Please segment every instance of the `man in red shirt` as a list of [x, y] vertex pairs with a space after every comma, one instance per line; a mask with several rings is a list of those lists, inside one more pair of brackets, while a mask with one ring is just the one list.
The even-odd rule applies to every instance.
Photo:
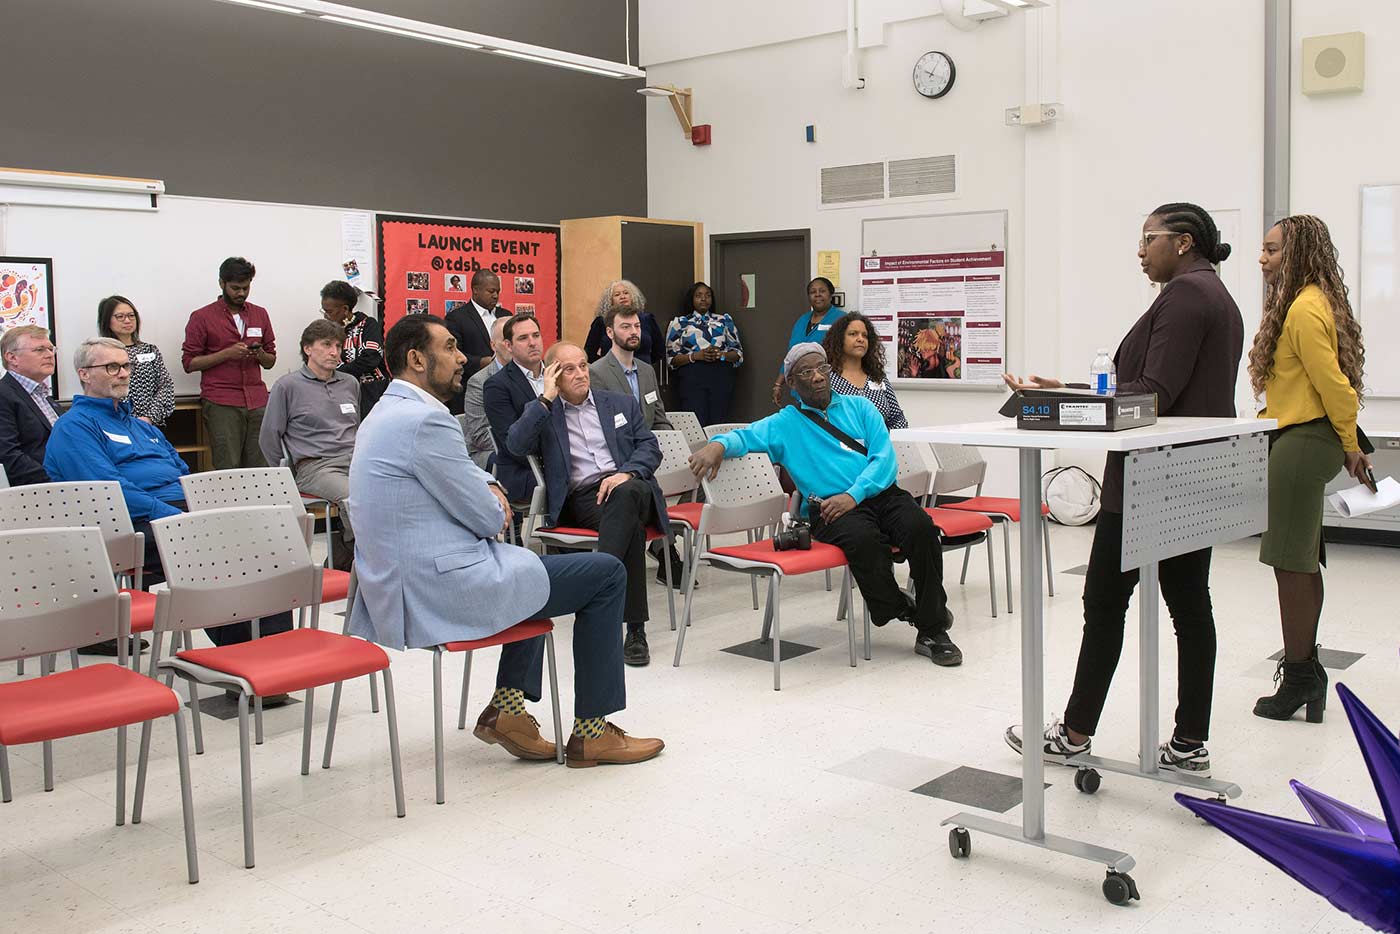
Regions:
[[276, 364], [275, 339], [267, 310], [247, 301], [255, 271], [253, 264], [241, 257], [231, 257], [222, 263], [219, 270], [220, 297], [210, 304], [193, 311], [187, 324], [181, 359], [186, 373], [200, 372], [203, 415], [214, 469], [267, 466], [259, 446], [259, 435], [268, 393], [260, 372]]

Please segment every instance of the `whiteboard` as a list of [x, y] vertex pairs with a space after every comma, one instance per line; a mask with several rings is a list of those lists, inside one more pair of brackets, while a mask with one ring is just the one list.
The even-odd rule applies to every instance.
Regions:
[[1354, 308], [1361, 327], [1369, 365], [1365, 374], [1367, 397], [1400, 398], [1400, 374], [1381, 362], [1396, 359], [1400, 349], [1400, 185], [1361, 186], [1361, 210], [1359, 288]]
[[[998, 251], [1008, 253], [1008, 211], [995, 211], [939, 214], [883, 218], [862, 219], [862, 256]], [[982, 383], [958, 380], [892, 379], [893, 383], [903, 389], [1004, 391], [1002, 382]], [[1009, 308], [1010, 286], [1003, 271], [1003, 341], [1001, 349], [1004, 367], [1010, 353]]]
[[200, 376], [183, 372], [180, 350], [189, 313], [218, 297], [217, 269], [228, 256], [245, 256], [258, 268], [249, 300], [268, 309], [277, 343], [277, 364], [263, 375], [269, 387], [276, 378], [301, 367], [298, 341], [305, 326], [321, 315], [319, 291], [326, 282], [341, 277], [343, 209], [185, 197], [165, 196], [158, 211], [149, 212], [15, 205], [1, 206], [0, 254], [52, 257], [60, 396], [67, 399], [81, 390], [71, 360], [79, 341], [97, 334], [97, 304], [104, 297], [117, 293], [132, 299], [141, 314], [141, 338], [160, 347], [179, 394], [197, 394]]

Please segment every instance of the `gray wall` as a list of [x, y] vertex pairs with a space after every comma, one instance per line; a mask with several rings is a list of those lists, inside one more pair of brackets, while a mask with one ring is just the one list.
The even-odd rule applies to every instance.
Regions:
[[[0, 166], [161, 178], [171, 194], [340, 206], [548, 223], [567, 217], [613, 214], [646, 215], [645, 113], [640, 80], [612, 79], [205, 0], [4, 0], [6, 21], [25, 24], [4, 44], [12, 122], [0, 138]], [[633, 61], [637, 60], [635, 0], [351, 0], [351, 5], [623, 62], [625, 1], [633, 4]]]

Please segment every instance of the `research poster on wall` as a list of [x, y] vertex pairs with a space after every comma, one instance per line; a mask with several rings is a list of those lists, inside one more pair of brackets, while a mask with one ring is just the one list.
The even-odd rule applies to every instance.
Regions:
[[499, 276], [501, 288], [497, 304], [514, 312], [533, 314], [538, 319], [546, 347], [558, 339], [560, 331], [560, 252], [558, 228], [491, 226], [456, 221], [377, 215], [381, 294], [384, 300], [384, 326], [386, 331], [407, 314], [430, 314], [441, 317], [471, 300], [471, 278], [478, 269], [489, 269]]
[[1005, 251], [967, 251], [861, 257], [860, 310], [873, 321], [894, 378], [909, 383], [937, 380], [968, 385], [1000, 385], [1005, 368]]

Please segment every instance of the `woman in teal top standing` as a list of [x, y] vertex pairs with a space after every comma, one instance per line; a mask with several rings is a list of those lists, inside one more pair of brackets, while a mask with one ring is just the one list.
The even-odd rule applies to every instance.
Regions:
[[[788, 349], [807, 341], [821, 343], [832, 326], [843, 317], [844, 311], [833, 303], [835, 288], [831, 281], [823, 276], [811, 280], [806, 288], [810, 309], [795, 321], [790, 337]], [[783, 405], [786, 394], [783, 374], [780, 370], [773, 388], [773, 400], [776, 405]]]

